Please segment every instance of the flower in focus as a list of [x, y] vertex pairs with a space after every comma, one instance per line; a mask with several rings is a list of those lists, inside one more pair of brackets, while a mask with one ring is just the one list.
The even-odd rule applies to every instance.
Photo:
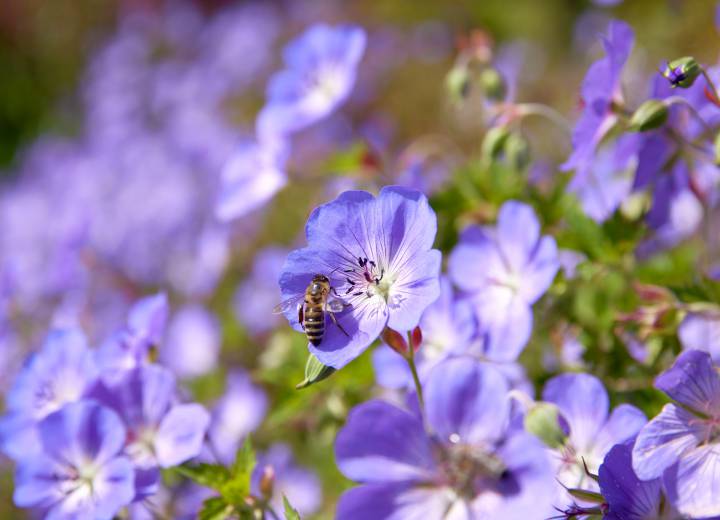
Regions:
[[266, 140], [266, 141], [246, 143], [236, 150], [223, 169], [220, 195], [215, 208], [216, 216], [222, 221], [226, 221], [241, 217], [263, 206], [281, 189], [287, 184], [285, 169], [289, 151], [288, 145], [278, 140]]
[[322, 502], [321, 483], [315, 473], [296, 464], [291, 449], [285, 444], [274, 444], [265, 452], [258, 455], [257, 463], [252, 475], [251, 484], [251, 491], [256, 496], [262, 496], [263, 477], [266, 472], [271, 472], [273, 485], [270, 502], [274, 510], [281, 514], [283, 510], [283, 496], [285, 496], [295, 509], [304, 517], [314, 514], [319, 508]]
[[41, 454], [28, 456], [19, 461], [15, 479], [14, 503], [21, 507], [36, 507], [48, 512], [46, 518], [69, 520], [81, 518], [104, 520], [111, 520], [121, 508], [130, 503], [135, 495], [133, 467], [129, 459], [122, 454], [125, 437], [125, 428], [115, 413], [91, 401], [80, 401], [66, 406], [45, 418], [38, 426], [42, 447]]
[[656, 378], [655, 386], [679, 404], [666, 404], [660, 413], [639, 431], [632, 453], [633, 470], [642, 481], [661, 478], [669, 500], [683, 515], [698, 518], [704, 518], [720, 515], [720, 503], [717, 499], [717, 491], [720, 487], [720, 376], [708, 353], [696, 350], [689, 350], [680, 354], [673, 366]]
[[17, 461], [30, 453], [41, 449], [36, 424], [51, 413], [57, 411], [67, 403], [80, 400], [97, 379], [98, 372], [84, 335], [78, 329], [55, 330], [49, 333], [41, 350], [32, 355], [16, 379], [5, 400], [6, 412], [0, 424], [3, 451], [10, 457]]
[[450, 277], [459, 288], [469, 293], [485, 342], [485, 356], [496, 361], [514, 361], [523, 349], [530, 337], [532, 326], [532, 304], [540, 298], [550, 286], [559, 268], [557, 248], [554, 238], [540, 235], [540, 225], [532, 209], [527, 205], [511, 200], [503, 205], [499, 213], [497, 226], [493, 228], [470, 227], [464, 231], [458, 244], [451, 254], [448, 267]]
[[613, 445], [632, 439], [647, 421], [645, 415], [637, 407], [623, 403], [609, 413], [609, 402], [608, 395], [600, 380], [590, 374], [564, 374], [554, 377], [546, 383], [543, 393], [543, 400], [555, 404], [569, 431], [563, 445], [552, 452], [556, 463], [558, 481], [563, 487], [597, 490], [597, 486], [587, 475], [584, 465], [592, 472], [596, 472], [606, 454]]
[[350, 412], [348, 420], [336, 439], [336, 456], [340, 470], [348, 477], [362, 484], [341, 496], [336, 515], [344, 520], [406, 518], [538, 518], [551, 515], [551, 497], [554, 486], [551, 469], [542, 446], [533, 436], [510, 426], [510, 403], [507, 384], [503, 375], [493, 368], [466, 358], [455, 358], [438, 364], [424, 383], [427, 420], [433, 434], [424, 431], [422, 417], [415, 411], [407, 411], [377, 399], [360, 405]]
[[[432, 248], [437, 228], [436, 216], [424, 195], [416, 191], [398, 187], [384, 187], [376, 198], [363, 191], [347, 191], [335, 200], [314, 210], [306, 225], [307, 247], [291, 252], [283, 268], [280, 283], [283, 299], [301, 297], [315, 274], [320, 273], [329, 277], [336, 296], [347, 307], [336, 316], [347, 335], [329, 321], [321, 342], [318, 346], [310, 344], [308, 349], [325, 365], [340, 368], [362, 353], [380, 334], [386, 326], [398, 331], [409, 331], [417, 325], [423, 312], [439, 295], [440, 252]], [[296, 330], [303, 330], [298, 321], [297, 309], [292, 308], [285, 315]]]
[[282, 137], [307, 127], [327, 116], [347, 98], [355, 82], [356, 70], [365, 50], [366, 35], [363, 29], [355, 26], [343, 26], [331, 27], [321, 23], [313, 26], [287, 46], [284, 51], [284, 60], [287, 68], [275, 74], [271, 79], [268, 87], [266, 104], [258, 116], [257, 131], [261, 139], [272, 137]]

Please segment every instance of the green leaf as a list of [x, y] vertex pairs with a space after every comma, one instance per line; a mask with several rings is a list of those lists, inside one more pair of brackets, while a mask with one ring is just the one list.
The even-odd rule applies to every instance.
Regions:
[[580, 489], [572, 488], [566, 488], [568, 493], [575, 498], [585, 501], [600, 504], [604, 503], [605, 501], [604, 497], [599, 493]]
[[330, 377], [336, 370], [334, 368], [323, 365], [314, 355], [309, 354], [305, 369], [305, 379], [300, 383], [296, 385], [296, 389], [302, 389]]
[[255, 454], [248, 436], [241, 448], [237, 452], [235, 461], [230, 470], [231, 476], [220, 488], [220, 493], [229, 503], [238, 508], [244, 506], [245, 498], [250, 495], [250, 485], [251, 477], [256, 461]]
[[283, 495], [284, 512], [286, 520], [302, 520], [298, 512], [292, 506], [285, 495]]
[[229, 518], [231, 507], [222, 497], [214, 497], [207, 499], [203, 502], [203, 506], [198, 515], [199, 520], [223, 520]]
[[175, 468], [177, 472], [183, 476], [192, 480], [202, 486], [210, 488], [219, 491], [222, 487], [230, 478], [230, 473], [225, 466], [203, 463], [194, 465], [182, 465]]

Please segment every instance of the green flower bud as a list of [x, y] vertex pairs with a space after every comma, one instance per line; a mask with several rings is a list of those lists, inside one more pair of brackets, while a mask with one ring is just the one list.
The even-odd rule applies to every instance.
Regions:
[[667, 64], [665, 68], [662, 72], [663, 76], [670, 81], [672, 88], [678, 87], [685, 88], [692, 86], [695, 80], [702, 72], [702, 68], [693, 57], [682, 57]]
[[445, 85], [452, 102], [458, 103], [464, 100], [468, 94], [470, 86], [470, 78], [467, 68], [463, 66], [455, 66], [447, 73], [445, 80]]
[[667, 120], [669, 113], [667, 105], [663, 101], [655, 99], [651, 99], [644, 102], [633, 114], [630, 121], [630, 129], [634, 131], [644, 132], [650, 130], [656, 129], [662, 126]]
[[484, 69], [480, 72], [479, 79], [479, 83], [486, 98], [487, 98], [493, 101], [502, 101], [505, 97], [507, 91], [505, 81], [499, 72], [493, 68], [489, 67]]
[[504, 150], [505, 156], [509, 164], [517, 171], [523, 170], [530, 163], [530, 147], [528, 142], [520, 133], [513, 133], [509, 135], [504, 144]]
[[485, 134], [481, 146], [481, 152], [483, 159], [492, 160], [496, 158], [500, 153], [502, 151], [506, 141], [510, 134], [506, 127], [502, 126], [490, 128]]
[[543, 402], [539, 402], [532, 406], [525, 416], [524, 421], [524, 426], [527, 431], [540, 439], [550, 448], [558, 448], [565, 444], [569, 431], [567, 424], [561, 415], [557, 406], [551, 403]]

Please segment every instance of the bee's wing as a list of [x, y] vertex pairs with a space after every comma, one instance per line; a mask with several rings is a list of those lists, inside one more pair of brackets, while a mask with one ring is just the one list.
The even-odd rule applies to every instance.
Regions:
[[297, 306], [302, 302], [304, 298], [304, 294], [300, 294], [289, 298], [277, 305], [273, 309], [273, 314], [283, 314], [289, 310], [297, 310]]
[[337, 313], [343, 311], [345, 308], [350, 307], [350, 304], [345, 304], [342, 300], [338, 299], [330, 299], [327, 304], [327, 308], [330, 312]]

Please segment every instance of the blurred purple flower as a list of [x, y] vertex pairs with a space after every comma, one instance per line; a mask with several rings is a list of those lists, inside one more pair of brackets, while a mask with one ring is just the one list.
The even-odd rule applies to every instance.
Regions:
[[683, 320], [679, 326], [678, 331], [678, 335], [681, 343], [684, 350], [699, 350], [708, 352], [711, 356], [714, 363], [720, 365], [720, 312], [697, 312], [689, 313]]
[[200, 305], [187, 305], [177, 310], [170, 322], [167, 333], [167, 338], [160, 350], [160, 359], [163, 365], [174, 371], [180, 378], [191, 378], [203, 375], [215, 369], [217, 365], [221, 344], [221, 335], [220, 324], [216, 316]]
[[540, 236], [540, 225], [531, 207], [515, 201], [505, 203], [499, 211], [497, 227], [491, 228], [470, 227], [463, 232], [459, 243], [451, 254], [448, 267], [450, 277], [459, 288], [469, 293], [485, 342], [485, 356], [497, 361], [512, 361], [516, 359], [530, 338], [532, 327], [532, 304], [540, 298], [550, 286], [559, 268], [556, 242], [551, 236]]
[[335, 450], [339, 468], [347, 477], [363, 484], [342, 494], [336, 516], [345, 520], [373, 518], [379, 520], [394, 518], [540, 518], [551, 515], [550, 503], [554, 484], [549, 463], [539, 441], [522, 431], [510, 428], [510, 402], [507, 395], [509, 389], [504, 377], [492, 367], [466, 359], [457, 358], [440, 363], [431, 373], [424, 384], [428, 425], [434, 433], [429, 435], [423, 428], [423, 422], [417, 411], [407, 411], [380, 400], [369, 401], [352, 410], [344, 427], [337, 435]]
[[278, 281], [282, 272], [282, 268], [289, 251], [285, 248], [275, 247], [270, 247], [256, 252], [250, 276], [240, 284], [235, 294], [233, 306], [237, 318], [254, 336], [267, 332], [280, 324], [282, 317], [272, 313], [274, 307], [280, 302], [282, 297], [278, 285]]
[[115, 413], [91, 401], [82, 401], [69, 404], [45, 418], [38, 426], [39, 434], [42, 444], [42, 454], [29, 455], [20, 460], [15, 477], [14, 503], [21, 507], [36, 507], [46, 511], [46, 518], [59, 520], [82, 519], [110, 520], [125, 506], [131, 502], [135, 494], [133, 468], [130, 460], [121, 453], [125, 439], [125, 430], [122, 423]]
[[38, 451], [41, 446], [36, 424], [51, 413], [60, 409], [63, 405], [80, 400], [95, 382], [99, 374], [84, 335], [79, 329], [50, 331], [42, 349], [31, 356], [17, 377], [12, 387], [5, 398], [6, 412], [0, 423], [0, 436], [2, 440], [2, 449], [8, 456], [16, 460]]
[[258, 455], [256, 467], [252, 474], [251, 491], [255, 496], [262, 496], [260, 484], [265, 468], [270, 467], [274, 476], [273, 494], [270, 500], [273, 509], [284, 519], [283, 496], [286, 496], [291, 505], [304, 517], [314, 514], [319, 508], [322, 502], [322, 492], [321, 483], [315, 473], [296, 464], [291, 449], [285, 444], [274, 444], [265, 452]]
[[632, 469], [632, 442], [617, 443], [610, 449], [598, 471], [600, 491], [605, 500], [606, 510], [603, 515], [603, 520], [673, 519], [682, 517], [667, 502], [663, 493], [660, 479], [645, 481], [639, 480]]
[[[347, 335], [331, 323], [327, 326], [321, 343], [317, 346], [310, 344], [308, 349], [325, 365], [340, 368], [362, 353], [380, 334], [386, 326], [399, 331], [409, 331], [417, 325], [423, 312], [439, 295], [440, 252], [432, 248], [437, 228], [436, 216], [424, 195], [419, 192], [399, 187], [384, 187], [377, 198], [363, 191], [347, 191], [335, 200], [314, 210], [306, 225], [307, 247], [291, 252], [284, 267], [280, 282], [283, 299], [301, 298], [316, 272], [329, 277], [338, 297], [349, 307], [337, 314], [337, 318]], [[287, 309], [286, 316], [296, 330], [301, 330], [296, 309]]]
[[232, 462], [243, 439], [258, 427], [264, 418], [268, 408], [268, 398], [264, 391], [253, 383], [246, 373], [236, 370], [228, 375], [227, 388], [224, 394], [214, 407], [212, 411], [212, 419], [209, 431], [209, 436], [215, 456], [220, 457], [220, 462], [227, 463]]
[[583, 104], [583, 112], [573, 132], [572, 140], [573, 150], [572, 154], [562, 166], [564, 170], [578, 170], [587, 169], [587, 164], [592, 162], [595, 150], [597, 146], [617, 120], [617, 116], [612, 111], [612, 102], [621, 97], [620, 83], [622, 70], [633, 46], [634, 32], [625, 22], [614, 20], [608, 26], [607, 36], [603, 38], [606, 56], [591, 65], [582, 83], [581, 92]]
[[238, 149], [226, 164], [223, 170], [223, 177], [220, 195], [215, 210], [217, 216], [221, 221], [226, 221], [241, 217], [256, 209], [263, 207], [287, 182], [287, 177], [284, 170], [288, 155], [288, 145], [279, 140], [246, 143]]
[[277, 73], [271, 78], [267, 91], [267, 103], [258, 116], [257, 132], [261, 139], [285, 136], [309, 126], [328, 115], [345, 101], [354, 85], [357, 67], [365, 50], [366, 36], [364, 30], [355, 26], [342, 26], [332, 27], [322, 24], [316, 24], [290, 43], [284, 50], [284, 60], [287, 68]]
[[698, 518], [704, 518], [720, 515], [720, 502], [716, 499], [720, 485], [720, 445], [718, 441], [718, 425], [720, 421], [720, 376], [708, 353], [696, 350], [689, 350], [680, 354], [673, 366], [657, 377], [654, 385], [679, 404], [670, 403], [639, 432], [632, 454], [632, 463], [634, 471], [641, 480], [650, 480], [662, 477], [665, 490], [670, 501], [682, 515]]
[[[572, 374], [568, 373], [549, 379], [544, 388], [542, 400], [556, 404], [569, 429], [568, 439], [562, 447], [553, 451], [556, 467], [558, 481], [563, 487], [597, 490], [595, 482], [588, 477], [584, 469], [584, 463], [592, 473], [597, 471], [607, 453], [613, 445], [632, 439], [647, 421], [645, 415], [637, 407], [623, 403], [609, 413], [609, 402], [608, 395], [600, 380], [588, 374]], [[563, 497], [570, 502], [571, 497], [563, 492]]]

